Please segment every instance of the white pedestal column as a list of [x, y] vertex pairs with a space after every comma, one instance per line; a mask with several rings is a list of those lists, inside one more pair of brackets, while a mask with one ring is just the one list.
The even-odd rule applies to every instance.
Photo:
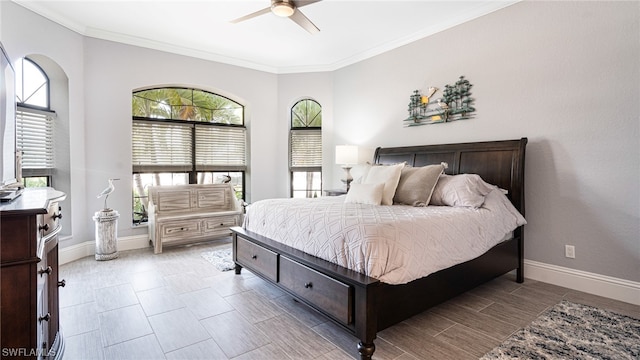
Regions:
[[95, 213], [93, 219], [95, 222], [95, 238], [96, 242], [95, 255], [95, 260], [110, 260], [118, 257], [117, 244], [117, 220], [120, 214], [116, 211], [111, 209], [105, 209]]

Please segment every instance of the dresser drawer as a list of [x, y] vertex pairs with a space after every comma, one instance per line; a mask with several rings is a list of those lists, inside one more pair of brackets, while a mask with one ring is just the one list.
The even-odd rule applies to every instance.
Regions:
[[178, 220], [165, 222], [161, 224], [158, 230], [160, 232], [160, 236], [162, 236], [163, 242], [169, 242], [173, 240], [181, 240], [189, 237], [190, 236], [199, 236], [202, 234], [201, 223], [198, 219], [194, 220]]
[[237, 257], [236, 261], [242, 266], [254, 271], [258, 272], [263, 276], [277, 283], [277, 266], [278, 254], [253, 243], [246, 240], [241, 237], [237, 237], [236, 247], [237, 246], [236, 255]]
[[312, 269], [298, 263], [281, 255], [280, 258], [280, 266], [279, 281], [282, 286], [290, 290], [301, 298], [314, 305], [344, 324], [348, 326], [352, 321], [353, 295], [353, 289], [348, 285], [326, 276]]
[[45, 236], [58, 229], [60, 225], [59, 218], [61, 218], [61, 209], [57, 202], [51, 202], [47, 209], [47, 213], [38, 218], [39, 228], [42, 232], [42, 236]]

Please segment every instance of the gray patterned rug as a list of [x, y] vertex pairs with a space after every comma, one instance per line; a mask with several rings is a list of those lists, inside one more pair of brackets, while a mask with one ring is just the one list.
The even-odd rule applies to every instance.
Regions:
[[480, 360], [510, 359], [640, 359], [640, 320], [601, 309], [566, 301], [562, 301], [544, 313], [528, 326], [515, 333], [499, 346], [483, 356]]
[[206, 260], [215, 266], [218, 270], [223, 271], [228, 271], [234, 269], [235, 265], [232, 259], [232, 250], [230, 247], [228, 248], [211, 251], [201, 253], [201, 256]]

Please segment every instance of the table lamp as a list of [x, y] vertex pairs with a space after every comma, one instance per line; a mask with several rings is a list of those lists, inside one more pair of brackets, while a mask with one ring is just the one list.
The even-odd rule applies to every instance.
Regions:
[[346, 190], [349, 192], [350, 184], [353, 179], [350, 173], [351, 165], [357, 164], [359, 159], [358, 147], [354, 145], [337, 145], [335, 154], [336, 158], [336, 164], [340, 164], [345, 171], [345, 178], [340, 180], [346, 184]]

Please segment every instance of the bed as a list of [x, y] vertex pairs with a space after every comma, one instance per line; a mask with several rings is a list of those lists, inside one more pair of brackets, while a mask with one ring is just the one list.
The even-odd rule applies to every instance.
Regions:
[[[232, 228], [233, 238], [233, 259], [236, 265], [236, 275], [245, 268], [282, 289], [299, 301], [305, 303], [358, 338], [357, 348], [361, 359], [371, 359], [375, 350], [374, 340], [377, 332], [423, 311], [505, 273], [515, 270], [517, 282], [523, 282], [523, 258], [524, 240], [523, 225], [509, 233], [509, 237], [478, 256], [405, 283], [381, 280], [375, 277], [365, 275], [366, 271], [357, 271], [310, 254], [297, 248], [282, 243], [260, 233], [237, 227]], [[445, 162], [450, 166], [444, 172], [449, 175], [466, 174], [477, 174], [485, 181], [502, 189], [513, 206], [520, 214], [524, 215], [524, 163], [527, 138], [514, 140], [403, 147], [377, 148], [374, 157], [375, 164], [393, 164], [405, 162], [415, 168]]]

